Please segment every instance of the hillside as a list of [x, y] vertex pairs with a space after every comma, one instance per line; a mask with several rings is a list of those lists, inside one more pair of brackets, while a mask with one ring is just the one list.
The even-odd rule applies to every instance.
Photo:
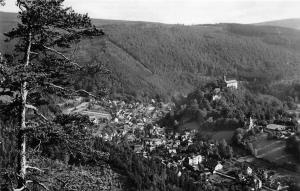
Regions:
[[[219, 78], [225, 74], [241, 80], [246, 80], [261, 85], [276, 80], [290, 80], [299, 79], [300, 69], [300, 31], [281, 27], [232, 24], [204, 25], [194, 25], [190, 26], [178, 25], [169, 25], [157, 23], [100, 20], [94, 19], [95, 25], [103, 29], [106, 35], [103, 39], [95, 38], [84, 41], [72, 48], [77, 51], [73, 56], [81, 63], [91, 67], [100, 63], [106, 65], [113, 73], [109, 76], [104, 76], [92, 69], [84, 74], [76, 74], [72, 79], [76, 87], [84, 88], [90, 91], [97, 92], [104, 84], [110, 88], [114, 96], [130, 95], [142, 99], [149, 96], [161, 95], [166, 98], [179, 93], [187, 94], [201, 83], [215, 77]], [[0, 32], [5, 32], [16, 23], [16, 15], [0, 12], [1, 23]], [[0, 35], [1, 44], [0, 51], [10, 51], [11, 44], [3, 43], [4, 35]]]
[[260, 25], [273, 26], [284, 27], [289, 28], [296, 29], [300, 30], [300, 18], [294, 18], [292, 19], [287, 19], [271, 21], [264, 22], [258, 23], [255, 25]]

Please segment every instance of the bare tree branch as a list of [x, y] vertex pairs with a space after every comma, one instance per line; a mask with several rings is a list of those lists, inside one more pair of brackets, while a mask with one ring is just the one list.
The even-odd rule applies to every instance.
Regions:
[[22, 191], [26, 189], [28, 189], [27, 186], [27, 184], [32, 183], [37, 184], [44, 188], [45, 190], [49, 191], [48, 187], [43, 184], [43, 183], [36, 181], [31, 180], [27, 180], [24, 185], [20, 188], [13, 188], [12, 187], [13, 191]]
[[36, 170], [40, 172], [44, 172], [44, 171], [36, 167], [30, 166], [28, 165], [24, 167], [27, 169], [31, 169]]
[[30, 53], [33, 54], [38, 55], [38, 53], [36, 52], [31, 51]]
[[34, 149], [34, 151], [38, 151], [40, 149], [41, 141], [39, 138], [39, 143]]
[[52, 83], [47, 83], [47, 85], [49, 85], [53, 87], [59, 89], [67, 91], [66, 90], [66, 89], [60, 86], [56, 85]]
[[66, 56], [62, 53], [58, 51], [57, 50], [43, 45], [44, 48], [55, 53], [59, 55], [72, 64], [80, 68], [82, 67], [78, 64], [72, 61], [71, 60], [71, 59]]
[[79, 93], [81, 92], [87, 94], [92, 97], [96, 98], [96, 96], [85, 90], [81, 89], [74, 92]]
[[46, 190], [49, 191], [49, 190], [43, 183], [37, 182], [35, 183], [39, 185], [42, 187]]
[[25, 106], [26, 108], [34, 110], [37, 115], [41, 117], [45, 120], [48, 121], [48, 120], [43, 114], [39, 113], [38, 109], [34, 106], [29, 104], [26, 104]]
[[5, 5], [5, 1], [4, 0], [0, 0], [0, 6], [4, 6]]
[[13, 191], [22, 191], [28, 187], [26, 186], [28, 183], [32, 183], [34, 181], [30, 180], [27, 180], [24, 185], [20, 188], [13, 188]]
[[20, 188], [13, 188], [13, 191], [22, 191], [27, 187], [25, 185]]
[[49, 85], [55, 88], [66, 91], [72, 91], [76, 93], [84, 93], [92, 97], [97, 98], [97, 96], [96, 96], [91, 93], [87, 91], [82, 89], [73, 91], [74, 90], [67, 90], [66, 88], [56, 85], [52, 83], [46, 83]]

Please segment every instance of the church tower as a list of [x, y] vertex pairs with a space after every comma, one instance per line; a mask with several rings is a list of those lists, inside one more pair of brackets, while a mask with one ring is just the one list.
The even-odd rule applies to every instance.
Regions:
[[226, 82], [226, 75], [224, 73], [223, 78], [224, 82]]

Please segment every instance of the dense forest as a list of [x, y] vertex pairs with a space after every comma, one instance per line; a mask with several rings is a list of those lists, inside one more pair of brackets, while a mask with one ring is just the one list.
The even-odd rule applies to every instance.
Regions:
[[[256, 123], [262, 125], [274, 122], [274, 120], [285, 121], [290, 117], [294, 117], [285, 111], [296, 106], [294, 100], [286, 101], [281, 101], [274, 96], [262, 94], [254, 94], [242, 85], [240, 85], [238, 89], [226, 88], [221, 80], [212, 81], [204, 85], [199, 87], [185, 98], [174, 100], [176, 104], [176, 109], [166, 116], [161, 122], [164, 125], [168, 126], [177, 131], [183, 131], [184, 124], [195, 120], [199, 124], [198, 128], [218, 131], [220, 130], [229, 129], [234, 130], [240, 127], [246, 127], [249, 123], [249, 118], [251, 117], [257, 119]], [[290, 123], [294, 125], [298, 123], [293, 119]], [[215, 94], [219, 96], [215, 100], [214, 98]]]
[[[300, 32], [297, 30], [279, 27], [232, 24], [200, 25], [187, 26], [183, 25], [169, 25], [157, 23], [110, 21], [94, 19], [93, 23], [104, 31], [105, 37], [97, 38], [83, 41], [69, 50], [70, 55], [91, 68], [88, 72], [75, 74], [72, 78], [76, 88], [80, 88], [99, 93], [103, 85], [109, 87], [111, 94], [116, 97], [126, 95], [130, 99], [134, 98], [141, 99], [158, 95], [164, 98], [168, 98], [179, 93], [187, 94], [200, 84], [212, 78], [218, 78], [226, 74], [241, 81], [248, 81], [251, 89], [261, 92], [268, 92], [274, 88], [269, 84], [275, 81], [286, 88], [298, 86], [299, 83], [286, 83], [286, 79], [292, 82], [299, 78], [300, 68], [300, 42]], [[1, 12], [1, 32], [5, 32], [14, 25], [17, 19], [15, 15]], [[102, 63], [113, 72], [109, 75], [104, 77], [93, 68]], [[1, 50], [9, 51], [12, 47], [6, 43], [1, 45]], [[286, 96], [277, 91], [273, 93], [281, 98]], [[300, 94], [298, 90], [289, 94], [293, 97]]]

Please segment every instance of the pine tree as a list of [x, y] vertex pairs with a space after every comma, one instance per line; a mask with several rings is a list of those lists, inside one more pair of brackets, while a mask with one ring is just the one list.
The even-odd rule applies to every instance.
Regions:
[[[38, 107], [41, 101], [45, 101], [45, 95], [52, 93], [62, 96], [74, 94], [67, 85], [67, 80], [71, 72], [83, 68], [64, 53], [63, 50], [71, 47], [71, 45], [78, 42], [85, 37], [98, 36], [102, 36], [103, 32], [92, 25], [91, 20], [87, 15], [83, 15], [76, 13], [70, 8], [64, 8], [62, 4], [64, 0], [17, 0], [17, 5], [20, 10], [18, 16], [20, 20], [16, 28], [5, 34], [9, 40], [18, 40], [15, 49], [15, 55], [8, 57], [6, 62], [0, 62], [1, 91], [0, 95], [8, 95], [13, 96], [9, 111], [15, 111], [18, 122], [17, 148], [19, 152], [18, 156], [16, 172], [19, 178], [16, 190], [21, 190], [26, 188], [26, 184], [31, 181], [26, 180], [26, 170], [31, 167], [27, 165], [26, 154], [26, 139], [28, 131], [34, 127], [27, 117], [28, 110], [33, 110], [44, 122], [49, 120], [39, 112]], [[81, 92], [89, 93], [83, 90]]]

